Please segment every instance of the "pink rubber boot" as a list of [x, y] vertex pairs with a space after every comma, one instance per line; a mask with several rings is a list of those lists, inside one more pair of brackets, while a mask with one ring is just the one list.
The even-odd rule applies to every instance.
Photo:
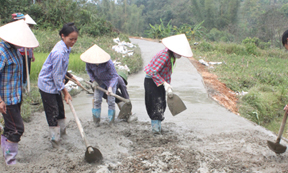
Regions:
[[16, 156], [18, 152], [18, 143], [11, 143], [7, 141], [5, 142], [4, 151], [4, 155], [5, 161], [7, 165], [12, 165], [16, 164]]
[[1, 149], [4, 157], [4, 150], [6, 143], [7, 138], [3, 135], [1, 135]]

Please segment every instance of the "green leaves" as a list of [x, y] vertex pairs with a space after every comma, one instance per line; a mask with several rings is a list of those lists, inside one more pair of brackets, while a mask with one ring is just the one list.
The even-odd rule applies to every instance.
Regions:
[[152, 38], [161, 39], [168, 36], [173, 35], [173, 31], [171, 23], [170, 25], [171, 19], [166, 26], [164, 24], [161, 18], [160, 20], [161, 24], [155, 24], [154, 26], [150, 24], [149, 24], [151, 28], [149, 29], [151, 30], [147, 30], [146, 33], [148, 36], [148, 37]]
[[155, 24], [154, 26], [150, 24], [150, 30], [146, 30], [146, 34], [151, 38], [160, 39], [173, 35], [185, 33], [189, 41], [190, 40], [202, 39], [202, 36], [205, 35], [203, 30], [205, 29], [202, 27], [203, 21], [196, 25], [194, 27], [188, 24], [184, 24], [179, 27], [175, 26], [172, 27], [171, 23], [171, 19], [165, 27], [163, 20], [161, 18], [160, 20], [161, 24]]

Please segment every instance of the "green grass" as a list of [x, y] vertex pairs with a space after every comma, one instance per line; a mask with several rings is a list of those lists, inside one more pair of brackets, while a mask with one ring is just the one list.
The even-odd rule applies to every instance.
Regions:
[[244, 117], [277, 133], [284, 113], [283, 108], [288, 102], [288, 72], [287, 68], [288, 62], [288, 53], [282, 49], [272, 49], [264, 50], [256, 49], [255, 54], [253, 55], [249, 54], [243, 45], [220, 43], [216, 44], [212, 43], [206, 43], [197, 47], [193, 47], [194, 58], [199, 59], [199, 57], [205, 57], [205, 61], [224, 62], [220, 65], [214, 65], [214, 68], [210, 69], [210, 72], [215, 73], [220, 81], [226, 84], [226, 86], [236, 92], [244, 91], [249, 93], [247, 95], [239, 97], [239, 113]]

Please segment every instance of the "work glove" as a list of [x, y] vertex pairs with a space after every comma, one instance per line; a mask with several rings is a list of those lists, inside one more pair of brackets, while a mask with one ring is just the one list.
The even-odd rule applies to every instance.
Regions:
[[167, 93], [169, 89], [172, 90], [172, 86], [165, 81], [164, 81], [163, 85], [164, 85], [165, 90]]
[[113, 93], [112, 88], [113, 87], [109, 87], [106, 94], [109, 95], [112, 93]]
[[93, 81], [92, 86], [95, 90], [96, 89], [98, 88], [96, 87], [100, 85], [95, 81]]

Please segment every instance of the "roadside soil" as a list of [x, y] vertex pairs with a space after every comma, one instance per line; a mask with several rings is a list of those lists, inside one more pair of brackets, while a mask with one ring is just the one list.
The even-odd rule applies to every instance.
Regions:
[[235, 93], [235, 92], [230, 89], [223, 83], [219, 81], [217, 75], [210, 73], [208, 69], [205, 65], [202, 64], [194, 58], [189, 58], [190, 61], [201, 75], [203, 79], [203, 81], [207, 89], [207, 91], [210, 97], [230, 111], [236, 114], [239, 114], [238, 111], [237, 103], [238, 99]]
[[[202, 76], [208, 94], [223, 107], [204, 97], [199, 95], [200, 101], [189, 100], [190, 97], [182, 97], [188, 99], [185, 103], [189, 109], [172, 121], [168, 115], [163, 123], [162, 135], [152, 135], [151, 126], [143, 104], [143, 75], [141, 72], [128, 78], [129, 85], [128, 90], [133, 102], [133, 109], [139, 121], [123, 122], [117, 119], [113, 126], [108, 126], [107, 113], [107, 104], [103, 101], [100, 127], [96, 127], [92, 119], [91, 112], [92, 96], [83, 91], [73, 98], [73, 103], [85, 132], [87, 139], [93, 147], [99, 148], [105, 158], [99, 163], [90, 164], [84, 161], [85, 146], [72, 114], [67, 104], [65, 104], [67, 127], [67, 135], [63, 137], [59, 148], [52, 148], [47, 124], [44, 112], [33, 114], [31, 122], [25, 124], [25, 132], [19, 144], [19, 152], [17, 158], [20, 165], [12, 167], [5, 166], [3, 157], [0, 157], [0, 172], [9, 172], [74, 173], [82, 172], [87, 173], [124, 173], [128, 172], [135, 173], [159, 173], [163, 172], [176, 173], [180, 172], [195, 173], [240, 173], [245, 172], [252, 173], [288, 173], [288, 156], [287, 152], [280, 155], [274, 153], [267, 147], [266, 140], [275, 141], [276, 137], [273, 133], [237, 115], [237, 100], [235, 96], [230, 94], [230, 90], [217, 80], [217, 76], [209, 73], [206, 68], [194, 59], [190, 59], [191, 64], [185, 60], [178, 63], [183, 67], [177, 70], [186, 70], [191, 73], [190, 69], [196, 69]], [[141, 47], [141, 51], [150, 53], [153, 47], [157, 51], [161, 50], [162, 45], [139, 41], [143, 45], [151, 45], [148, 50]], [[173, 80], [181, 80], [179, 74], [172, 74], [177, 75]], [[144, 55], [145, 61], [149, 60], [152, 56]], [[192, 94], [191, 98], [198, 99], [197, 95]], [[183, 69], [185, 64], [188, 69]], [[197, 113], [199, 106], [201, 110]], [[281, 144], [286, 145], [282, 140]], [[223, 108], [227, 108], [230, 112]]]

